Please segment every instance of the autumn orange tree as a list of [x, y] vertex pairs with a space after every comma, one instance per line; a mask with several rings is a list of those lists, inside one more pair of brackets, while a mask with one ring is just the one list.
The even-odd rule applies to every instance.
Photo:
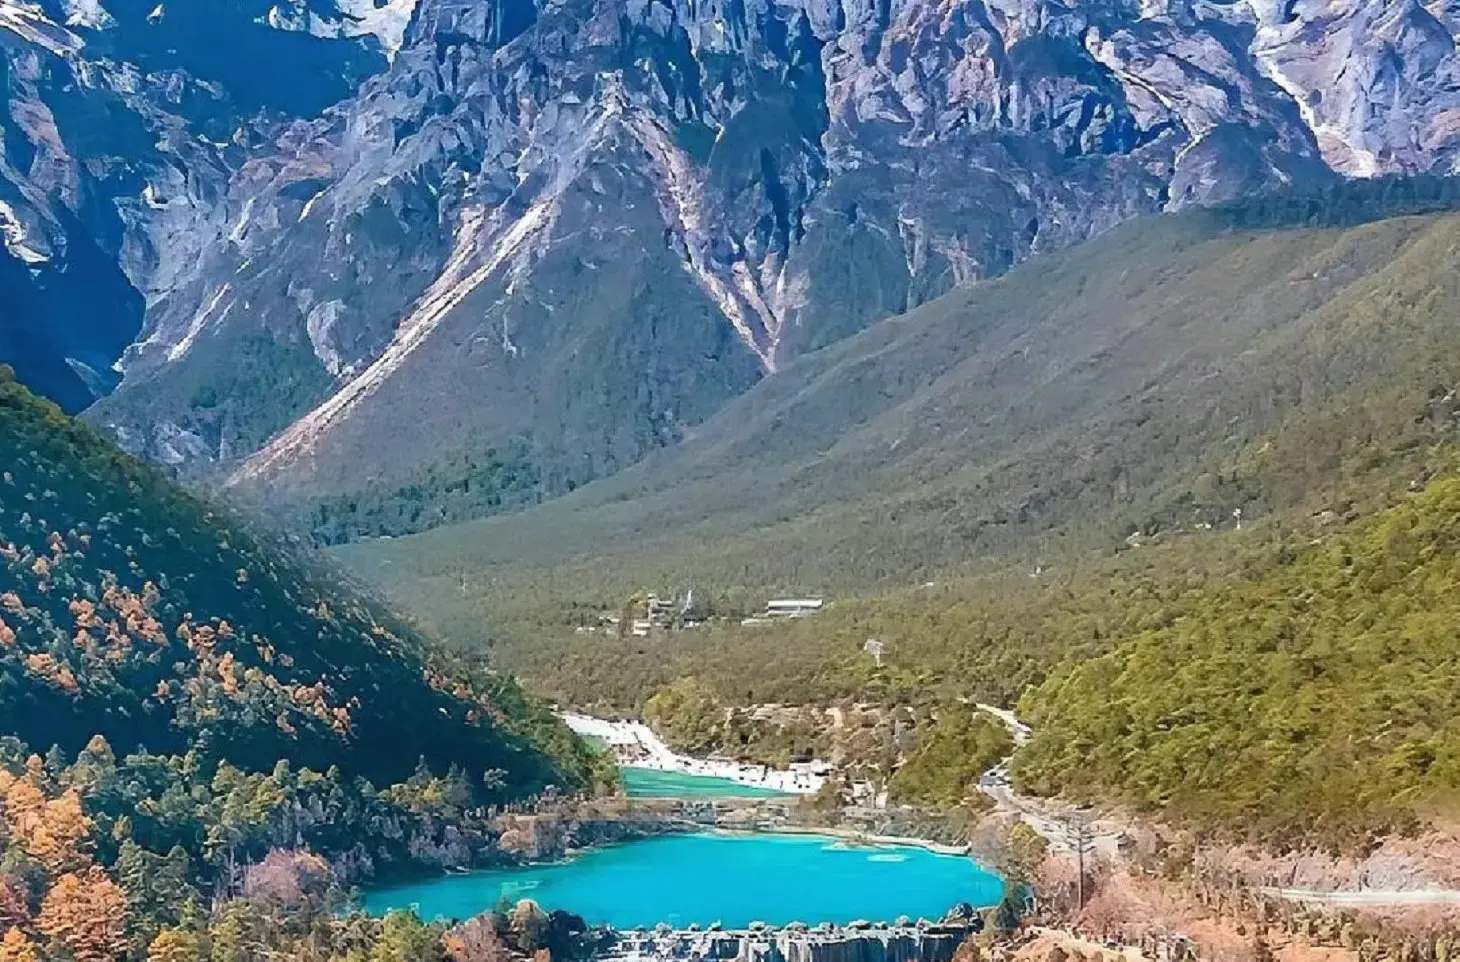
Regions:
[[79, 793], [70, 788], [57, 797], [48, 799], [31, 774], [19, 777], [0, 770], [0, 803], [4, 808], [6, 827], [10, 839], [50, 874], [58, 874], [83, 868], [89, 860], [87, 854], [92, 823], [84, 811]]
[[78, 962], [109, 962], [123, 956], [129, 946], [125, 931], [126, 901], [122, 891], [100, 867], [90, 866], [82, 871], [65, 874], [57, 878], [45, 895], [36, 918], [36, 929], [48, 938], [65, 946]]
[[12, 927], [7, 929], [0, 939], [0, 962], [38, 962], [38, 954], [34, 943], [17, 927]]

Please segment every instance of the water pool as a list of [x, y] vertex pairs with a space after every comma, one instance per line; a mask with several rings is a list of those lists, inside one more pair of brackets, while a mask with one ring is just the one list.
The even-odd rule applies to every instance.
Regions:
[[623, 767], [618, 770], [628, 797], [711, 798], [743, 798], [788, 797], [784, 792], [742, 784], [729, 779], [627, 767]]
[[825, 836], [710, 833], [657, 838], [599, 849], [560, 863], [448, 876], [366, 892], [364, 908], [378, 915], [395, 908], [414, 907], [425, 918], [465, 918], [492, 907], [501, 899], [531, 898], [548, 910], [564, 909], [584, 917], [591, 924], [609, 924], [620, 930], [648, 927], [664, 921], [677, 927], [718, 922], [729, 928], [743, 927], [755, 920], [778, 926], [792, 921], [845, 923], [860, 919], [890, 921], [901, 915], [937, 918], [958, 901], [984, 907], [998, 903], [1003, 883], [968, 858], [907, 846], [861, 846]]

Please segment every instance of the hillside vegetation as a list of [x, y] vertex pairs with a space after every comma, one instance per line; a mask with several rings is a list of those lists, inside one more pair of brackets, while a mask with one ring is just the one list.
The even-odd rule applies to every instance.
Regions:
[[[880, 701], [945, 707], [967, 697], [1023, 706], [1043, 732], [1018, 769], [1026, 788], [1156, 809], [1195, 827], [1280, 845], [1316, 841], [1347, 850], [1454, 810], [1454, 632], [1452, 555], [1448, 547], [1460, 411], [1460, 282], [1453, 270], [1460, 218], [1442, 213], [1336, 228], [1234, 229], [1230, 212], [1150, 221], [947, 296], [801, 360], [748, 393], [673, 452], [524, 514], [342, 549], [341, 557], [448, 633], [492, 619], [498, 656], [560, 698], [633, 710], [690, 676], [724, 704]], [[693, 587], [711, 622], [697, 629], [641, 638], [577, 631], [636, 591]], [[790, 624], [740, 626], [772, 592], [823, 592], [833, 601], [821, 615]], [[1303, 218], [1301, 205], [1251, 215], [1260, 223]], [[869, 638], [884, 642], [881, 666], [864, 649]], [[916, 798], [938, 795], [936, 783], [920, 778]]]
[[1315, 837], [1339, 847], [1360, 847], [1386, 832], [1412, 828], [1421, 817], [1460, 815], [1460, 497], [1460, 477], [1446, 477], [1348, 533], [1327, 540], [1261, 576], [1212, 587], [1183, 616], [1129, 637], [1105, 655], [1063, 668], [1020, 703], [1037, 736], [1015, 760], [1017, 781], [1040, 794], [1062, 793], [1158, 810], [1200, 825], [1272, 843], [1291, 843]]
[[1454, 215], [1394, 219], [1346, 229], [1232, 231], [1214, 214], [1131, 224], [1081, 248], [1022, 266], [1001, 279], [964, 288], [798, 361], [744, 395], [674, 451], [532, 510], [389, 541], [367, 541], [339, 549], [339, 557], [453, 638], [488, 623], [501, 635], [507, 658], [513, 644], [578, 621], [584, 608], [617, 609], [632, 591], [694, 587], [733, 610], [754, 610], [771, 592], [878, 593], [943, 578], [951, 568], [1023, 570], [1122, 547], [1126, 539], [1228, 527], [1263, 518], [1331, 511], [1341, 518], [1362, 511], [1379, 494], [1433, 470], [1429, 451], [1455, 435], [1449, 386], [1460, 382], [1460, 334], [1450, 322], [1460, 304], [1452, 264], [1460, 222]]
[[486, 950], [494, 959], [546, 949], [567, 960], [587, 953], [582, 921], [524, 903], [516, 912], [451, 928], [403, 914], [368, 919], [349, 901], [352, 883], [502, 862], [500, 806], [585, 788], [602, 776], [602, 761], [510, 679], [459, 658], [441, 656], [384, 608], [172, 484], [51, 404], [33, 397], [0, 366], [0, 960], [91, 962], [279, 958], [439, 962]]
[[119, 748], [173, 753], [201, 747], [245, 768], [268, 770], [281, 758], [322, 770], [331, 766], [384, 784], [406, 778], [422, 759], [432, 771], [459, 765], [479, 781], [488, 771], [507, 795], [582, 784], [589, 769], [586, 754], [549, 714], [529, 701], [509, 678], [433, 654], [404, 622], [279, 547], [255, 537], [231, 517], [184, 492], [83, 425], [25, 391], [6, 371], [0, 377], [0, 732], [73, 753], [99, 733]]
[[405, 872], [419, 873], [503, 862], [499, 841], [505, 828], [492, 810], [478, 806], [479, 793], [460, 772], [442, 778], [423, 771], [384, 790], [337, 772], [293, 768], [282, 758], [269, 773], [247, 772], [192, 751], [176, 757], [135, 752], [120, 759], [99, 735], [73, 758], [53, 749], [43, 759], [12, 738], [0, 738], [0, 958], [10, 962], [215, 962], [278, 958], [338, 962], [451, 962], [519, 958], [547, 949], [556, 960], [591, 958], [595, 937], [576, 916], [523, 903], [460, 923], [423, 922], [411, 912], [368, 918], [352, 902], [350, 883]]

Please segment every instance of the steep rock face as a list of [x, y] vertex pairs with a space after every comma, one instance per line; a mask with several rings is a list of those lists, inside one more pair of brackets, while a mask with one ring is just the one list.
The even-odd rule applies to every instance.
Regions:
[[387, 66], [381, 40], [334, 42], [307, 35], [286, 35], [268, 24], [268, 5], [244, 0], [176, 6], [131, 0], [44, 0], [38, 3], [7, 0], [0, 4], [0, 87], [7, 101], [0, 120], [0, 361], [12, 363], [26, 380], [76, 411], [116, 385], [112, 365], [141, 331], [147, 302], [176, 286], [220, 233], [219, 204], [233, 171], [289, 117], [311, 115], [354, 92], [360, 79]]
[[[797, 354], [828, 344], [883, 316], [1140, 215], [1342, 174], [1452, 169], [1454, 11], [1410, 2], [1325, 3], [985, 0], [534, 0], [398, 0], [370, 10], [343, 1], [329, 17], [283, 2], [263, 14], [275, 37], [344, 36], [370, 22], [393, 65], [318, 116], [302, 107], [226, 163], [215, 194], [178, 212], [150, 207], [123, 232], [123, 244], [172, 251], [127, 271], [149, 293], [145, 332], [128, 352], [122, 388], [94, 411], [133, 448], [202, 473], [223, 465], [235, 480], [334, 497], [381, 485], [419, 493], [466, 482], [430, 469], [444, 454], [468, 465], [518, 449], [530, 498], [571, 489], [683, 436], [722, 403]], [[181, 183], [196, 183], [193, 162], [173, 165]]]
[[1457, 80], [1455, 38], [1460, 26], [1460, 6], [1454, 3], [1370, 2], [1363, 0], [1287, 3], [1272, 0], [1251, 0], [1257, 27], [1251, 50], [1260, 69], [1295, 99], [1330, 165], [1345, 175], [1366, 176], [1399, 170], [1432, 169], [1453, 173], [1460, 119], [1455, 96]]

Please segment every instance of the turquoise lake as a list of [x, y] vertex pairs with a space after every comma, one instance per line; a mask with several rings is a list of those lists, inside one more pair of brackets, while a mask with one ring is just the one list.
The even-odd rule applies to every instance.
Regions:
[[823, 836], [713, 833], [664, 837], [598, 849], [560, 863], [443, 877], [366, 892], [363, 907], [377, 915], [392, 909], [414, 907], [423, 918], [466, 918], [496, 905], [500, 899], [530, 898], [548, 910], [563, 909], [584, 917], [590, 924], [608, 924], [620, 930], [650, 927], [663, 921], [678, 927], [719, 922], [728, 928], [744, 927], [755, 920], [778, 926], [792, 921], [845, 923], [860, 919], [892, 921], [898, 916], [938, 918], [959, 901], [982, 907], [998, 903], [1002, 882], [966, 857], [939, 854], [913, 846], [862, 846]]
[[784, 793], [746, 785], [727, 779], [635, 768], [620, 768], [619, 771], [627, 796], [642, 798], [657, 797], [680, 798], [724, 798], [787, 797]]

